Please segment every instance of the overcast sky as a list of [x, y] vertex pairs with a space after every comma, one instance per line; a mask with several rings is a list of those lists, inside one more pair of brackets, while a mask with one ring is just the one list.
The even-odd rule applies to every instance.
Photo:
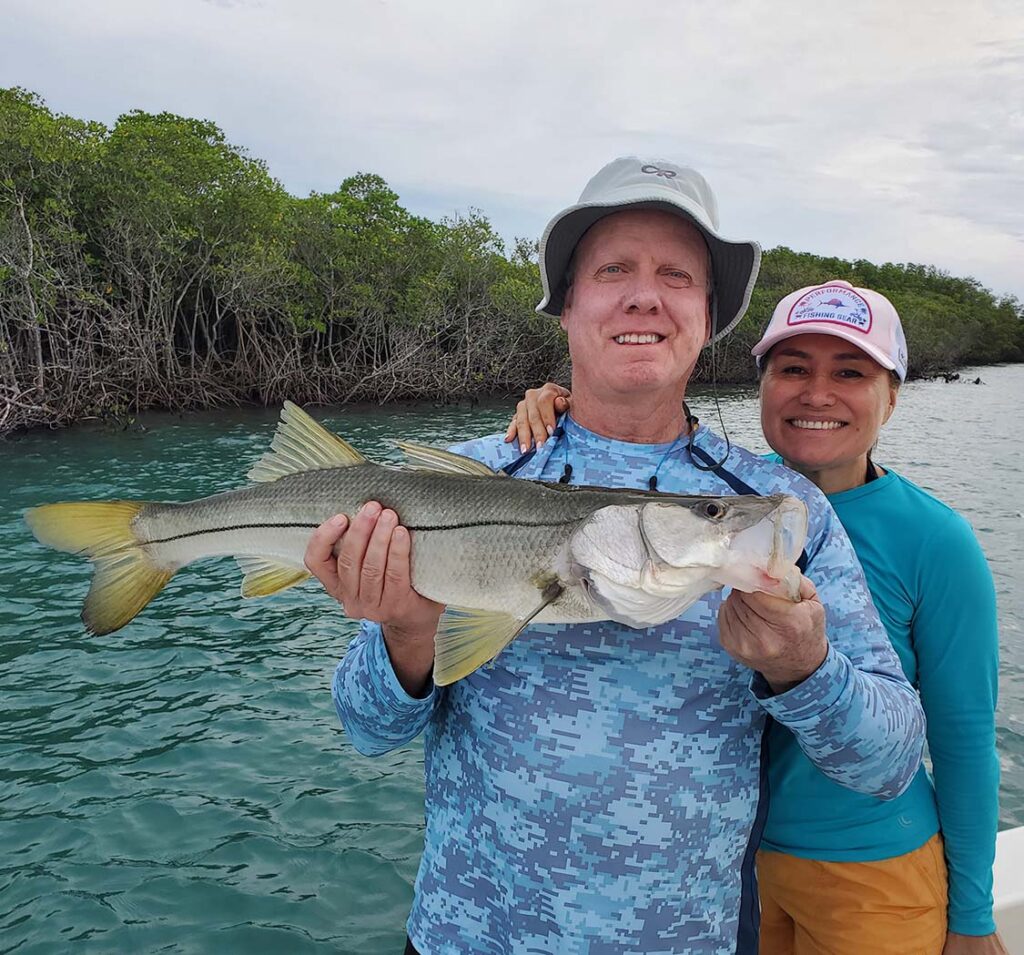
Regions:
[[724, 235], [848, 258], [930, 263], [1024, 299], [1024, 4], [1018, 0], [843, 0], [628, 0], [163, 0], [0, 0], [0, 86], [23, 86], [41, 95], [54, 111], [110, 124], [127, 110], [167, 111], [216, 121], [231, 142], [266, 161], [272, 174], [294, 195], [331, 190], [357, 170], [383, 175], [411, 211], [436, 218], [474, 207], [484, 211], [502, 235], [537, 237], [556, 209], [573, 202], [588, 177], [607, 160], [625, 154], [679, 159], [701, 169], [718, 194]]

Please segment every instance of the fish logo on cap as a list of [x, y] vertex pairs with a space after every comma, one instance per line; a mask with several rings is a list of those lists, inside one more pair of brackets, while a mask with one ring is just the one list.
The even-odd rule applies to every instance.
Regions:
[[853, 328], [866, 334], [872, 329], [872, 316], [871, 309], [867, 301], [853, 289], [839, 286], [826, 286], [810, 290], [798, 299], [791, 308], [787, 321], [790, 326], [813, 322], [830, 322]]

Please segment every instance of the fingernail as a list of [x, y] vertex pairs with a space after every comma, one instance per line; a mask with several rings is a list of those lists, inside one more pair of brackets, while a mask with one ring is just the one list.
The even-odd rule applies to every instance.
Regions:
[[549, 437], [553, 435], [554, 431], [554, 426], [550, 425], [548, 425], [546, 429]]
[[525, 453], [526, 452], [528, 447], [526, 443], [525, 443], [520, 442], [520, 449], [521, 453]]
[[332, 526], [336, 527], [340, 527], [344, 525], [348, 520], [346, 515], [342, 514], [337, 514], [332, 517], [329, 522]]
[[365, 504], [362, 510], [364, 515], [371, 517], [378, 515], [381, 510], [381, 505], [375, 501], [370, 501]]

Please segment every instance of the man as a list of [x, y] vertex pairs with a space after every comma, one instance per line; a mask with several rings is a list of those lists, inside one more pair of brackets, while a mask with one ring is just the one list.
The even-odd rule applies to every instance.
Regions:
[[489, 666], [442, 690], [431, 683], [433, 637], [442, 607], [417, 595], [409, 585], [410, 536], [394, 514], [370, 502], [351, 523], [336, 517], [314, 533], [306, 563], [351, 615], [367, 618], [335, 674], [334, 694], [338, 712], [358, 751], [384, 753], [425, 731], [426, 837], [408, 928], [411, 952], [692, 953], [756, 952], [757, 924], [753, 856], [763, 816], [761, 744], [769, 715], [790, 729], [823, 773], [852, 788], [890, 798], [907, 786], [919, 764], [923, 735], [922, 711], [882, 630], [846, 536], [820, 493], [802, 478], [690, 425], [681, 407], [701, 347], [728, 332], [745, 311], [760, 260], [757, 244], [721, 239], [713, 194], [698, 172], [674, 164], [626, 158], [607, 165], [588, 184], [579, 203], [558, 214], [545, 232], [540, 254], [545, 297], [538, 310], [562, 320], [572, 357], [573, 414], [540, 452], [518, 460], [499, 434], [455, 449], [523, 477], [689, 493], [786, 492], [801, 496], [809, 506], [808, 561], [798, 604], [761, 594], [709, 594], [670, 624], [641, 631], [611, 623], [529, 628]]

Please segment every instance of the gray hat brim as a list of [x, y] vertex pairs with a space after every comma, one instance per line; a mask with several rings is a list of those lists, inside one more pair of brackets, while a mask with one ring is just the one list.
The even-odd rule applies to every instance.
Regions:
[[611, 202], [575, 204], [562, 211], [548, 224], [540, 243], [541, 276], [545, 295], [535, 311], [553, 318], [561, 317], [567, 287], [565, 277], [573, 252], [586, 231], [601, 219], [624, 209], [647, 208], [660, 209], [681, 216], [698, 228], [704, 237], [711, 257], [713, 281], [712, 314], [712, 334], [708, 344], [723, 337], [740, 321], [747, 309], [760, 267], [761, 249], [757, 242], [727, 240], [717, 235], [704, 221], [703, 210], [687, 208], [685, 197], [672, 201], [639, 194]]

